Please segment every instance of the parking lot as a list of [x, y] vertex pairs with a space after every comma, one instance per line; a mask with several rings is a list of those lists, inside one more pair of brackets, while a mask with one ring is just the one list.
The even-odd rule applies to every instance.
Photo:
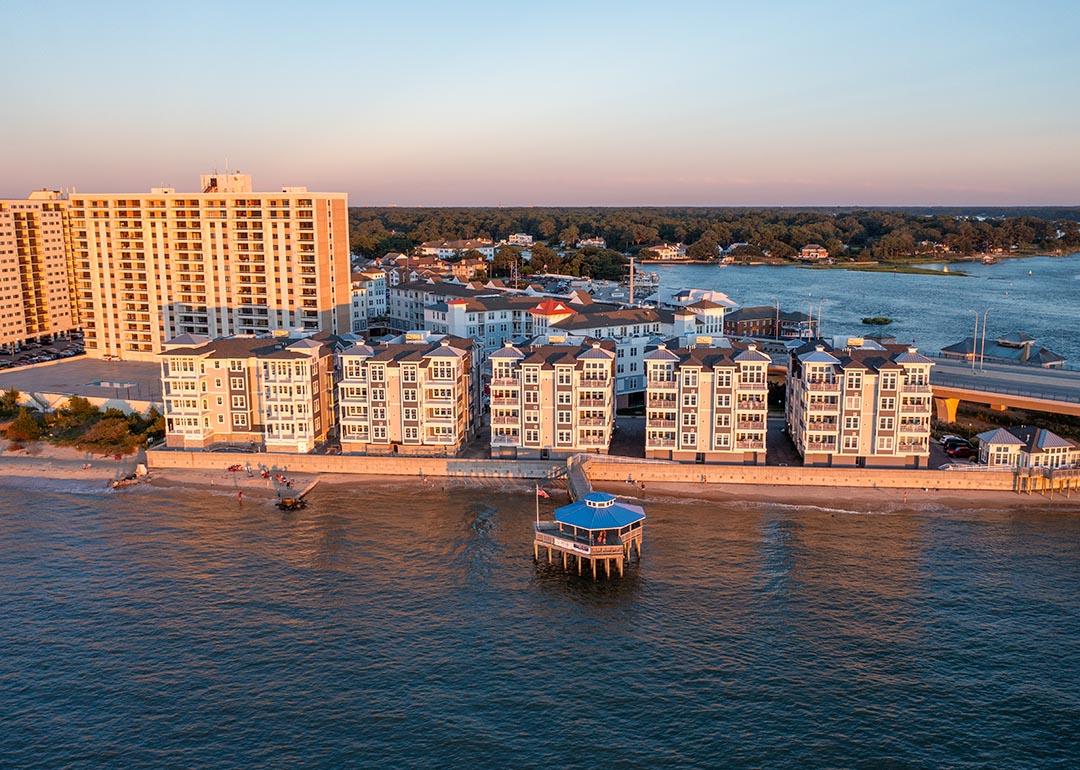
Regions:
[[15, 389], [24, 393], [46, 393], [110, 399], [120, 401], [146, 401], [161, 403], [160, 365], [155, 362], [106, 361], [81, 355], [70, 359], [36, 365], [25, 368], [0, 371], [0, 390]]
[[6, 369], [17, 366], [29, 365], [64, 359], [73, 358], [84, 354], [83, 340], [81, 333], [73, 333], [71, 337], [60, 338], [48, 343], [27, 343], [20, 350], [12, 352], [6, 351], [0, 351], [0, 370]]

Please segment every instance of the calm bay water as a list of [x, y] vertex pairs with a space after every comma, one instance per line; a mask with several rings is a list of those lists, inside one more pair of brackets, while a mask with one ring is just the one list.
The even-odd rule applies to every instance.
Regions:
[[623, 580], [595, 584], [531, 562], [532, 498], [527, 494], [424, 489], [406, 497], [392, 488], [321, 488], [305, 512], [284, 515], [262, 502], [144, 488], [120, 494], [11, 493], [0, 497], [0, 764], [6, 767], [597, 767], [1077, 767], [1080, 755], [1080, 510], [847, 510], [765, 504], [647, 501], [650, 517], [644, 561]]
[[[793, 266], [732, 266], [680, 265], [657, 268], [663, 285], [677, 287], [697, 286], [724, 291], [742, 305], [774, 304], [779, 298], [782, 308], [817, 314], [821, 308], [825, 334], [860, 334], [883, 330], [905, 341], [913, 339], [925, 350], [934, 351], [974, 333], [974, 313], [989, 310], [988, 334], [1001, 334], [1021, 330], [1034, 335], [1042, 345], [1062, 354], [1073, 363], [1080, 363], [1080, 253], [1062, 257], [1039, 257], [1001, 261], [995, 264], [965, 263], [948, 266], [951, 270], [969, 273], [967, 277], [804, 269]], [[896, 321], [885, 329], [862, 325], [862, 317], [885, 314]]]

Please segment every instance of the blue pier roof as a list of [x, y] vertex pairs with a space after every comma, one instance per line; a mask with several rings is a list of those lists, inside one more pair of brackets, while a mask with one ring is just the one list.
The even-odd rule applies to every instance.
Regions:
[[601, 492], [590, 492], [574, 503], [556, 509], [554, 517], [557, 522], [588, 530], [618, 529], [646, 518], [643, 507], [618, 501], [615, 495]]

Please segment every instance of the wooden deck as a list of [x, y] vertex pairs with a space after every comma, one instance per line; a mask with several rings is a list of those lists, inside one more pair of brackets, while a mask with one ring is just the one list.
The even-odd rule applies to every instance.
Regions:
[[555, 563], [557, 553], [561, 555], [563, 569], [569, 569], [575, 565], [580, 576], [588, 568], [593, 579], [597, 578], [599, 569], [603, 569], [607, 577], [611, 577], [613, 567], [621, 577], [635, 549], [639, 561], [644, 529], [640, 526], [628, 528], [621, 535], [613, 533], [607, 536], [603, 545], [581, 535], [575, 536], [571, 531], [561, 531], [555, 521], [543, 521], [535, 524], [534, 547], [534, 560], [539, 561], [541, 549], [546, 551], [548, 564]]

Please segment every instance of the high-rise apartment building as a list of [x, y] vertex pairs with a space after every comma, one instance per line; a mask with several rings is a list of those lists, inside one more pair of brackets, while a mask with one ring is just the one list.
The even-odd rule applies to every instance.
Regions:
[[334, 367], [332, 346], [315, 338], [258, 337], [242, 336], [212, 340], [188, 333], [165, 343], [160, 354], [167, 447], [204, 449], [217, 445], [256, 445], [271, 452], [307, 453], [326, 440], [335, 420], [332, 402]]
[[807, 465], [839, 465], [924, 467], [928, 464], [932, 392], [930, 382], [931, 360], [907, 345], [881, 345], [871, 340], [849, 339], [845, 348], [835, 348], [821, 342], [811, 342], [792, 351], [787, 381], [786, 418], [789, 435]]
[[766, 454], [768, 395], [767, 375], [770, 357], [758, 350], [756, 345], [728, 342], [722, 348], [711, 337], [709, 344], [669, 350], [663, 343], [645, 355], [648, 382], [646, 405], [646, 456], [650, 458], [694, 462], [764, 463]]
[[563, 345], [541, 345], [516, 347], [511, 343], [491, 354], [491, 452], [493, 457], [542, 458], [565, 457], [579, 452], [608, 453], [614, 424], [615, 342], [606, 339], [579, 346]]
[[479, 373], [473, 340], [417, 332], [378, 345], [356, 344], [340, 352], [341, 378], [338, 384], [338, 403], [340, 414], [340, 436], [342, 451], [374, 454], [455, 455], [478, 429], [480, 420], [480, 398]]
[[71, 251], [79, 283], [81, 317], [88, 355], [152, 361], [167, 340], [186, 334], [205, 335], [212, 338], [242, 334], [265, 334], [278, 330], [342, 333], [350, 330], [350, 268], [346, 193], [313, 193], [302, 187], [286, 187], [277, 192], [253, 193], [250, 176], [241, 174], [203, 175], [198, 194], [157, 187], [147, 194], [71, 194], [69, 204]]
[[21, 200], [0, 200], [0, 347], [13, 348], [29, 340], [38, 340], [73, 331], [79, 324], [75, 288], [67, 247], [67, 203], [58, 191], [40, 190]]

